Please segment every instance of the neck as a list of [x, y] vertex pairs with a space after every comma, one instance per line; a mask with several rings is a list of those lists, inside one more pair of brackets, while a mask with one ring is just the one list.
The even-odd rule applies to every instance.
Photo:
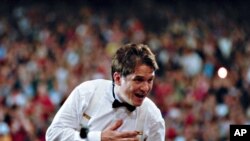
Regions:
[[122, 93], [121, 94], [119, 90], [120, 88], [120, 87], [116, 85], [114, 85], [114, 92], [115, 98], [121, 102], [123, 102], [127, 103], [131, 105], [133, 105], [131, 100], [127, 97], [126, 96], [126, 95]]

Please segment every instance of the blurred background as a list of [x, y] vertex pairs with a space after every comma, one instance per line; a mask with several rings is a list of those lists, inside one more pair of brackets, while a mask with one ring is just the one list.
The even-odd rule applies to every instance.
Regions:
[[86, 80], [102, 78], [110, 80], [110, 61], [113, 54], [119, 46], [129, 42], [142, 43], [148, 44], [157, 56], [157, 60], [160, 66], [150, 98], [155, 101], [161, 110], [166, 122], [166, 140], [171, 141], [229, 141], [229, 124], [249, 124], [250, 116], [249, 98], [250, 92], [250, 20], [249, 5], [247, 1], [208, 0], [146, 0], [140, 1], [126, 0], [35, 0], [2, 0], [0, 6], [0, 141], [44, 141], [46, 131], [56, 112], [75, 86]]

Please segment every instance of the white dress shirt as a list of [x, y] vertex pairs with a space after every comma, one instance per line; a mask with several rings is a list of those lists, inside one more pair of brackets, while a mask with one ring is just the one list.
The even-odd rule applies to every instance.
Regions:
[[89, 128], [88, 141], [101, 141], [101, 133], [104, 129], [115, 121], [119, 119], [123, 119], [123, 124], [118, 129], [118, 131], [130, 131], [137, 130], [144, 134], [138, 136], [141, 141], [165, 141], [165, 123], [160, 111], [156, 106], [149, 98], [145, 98], [142, 105], [132, 112], [130, 112], [124, 107], [116, 108], [112, 108], [112, 103], [114, 99], [112, 91], [112, 81], [99, 79], [84, 82], [75, 88], [64, 103], [55, 116], [51, 124], [46, 133], [46, 141], [84, 141], [79, 137], [79, 132], [83, 122], [83, 116], [88, 107], [92, 101], [94, 95], [98, 94], [98, 98], [95, 104], [95, 110], [94, 114], [90, 115], [91, 117], [87, 124]]

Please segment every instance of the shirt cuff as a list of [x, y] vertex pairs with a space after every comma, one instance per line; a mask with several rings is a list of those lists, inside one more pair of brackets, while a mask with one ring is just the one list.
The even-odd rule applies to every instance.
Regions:
[[90, 131], [87, 136], [88, 136], [88, 141], [101, 141], [101, 131]]
[[86, 139], [82, 139], [80, 136], [80, 134], [77, 130], [74, 134], [74, 141], [86, 141]]

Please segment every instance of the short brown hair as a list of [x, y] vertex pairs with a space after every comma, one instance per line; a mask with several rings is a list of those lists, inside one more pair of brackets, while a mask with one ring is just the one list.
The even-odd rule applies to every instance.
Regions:
[[140, 64], [144, 64], [156, 70], [158, 69], [158, 65], [156, 61], [155, 56], [148, 46], [143, 44], [127, 44], [118, 49], [112, 59], [112, 65], [111, 67], [112, 79], [113, 77], [114, 72], [119, 72], [122, 76], [126, 76], [134, 72], [135, 70], [136, 65]]

